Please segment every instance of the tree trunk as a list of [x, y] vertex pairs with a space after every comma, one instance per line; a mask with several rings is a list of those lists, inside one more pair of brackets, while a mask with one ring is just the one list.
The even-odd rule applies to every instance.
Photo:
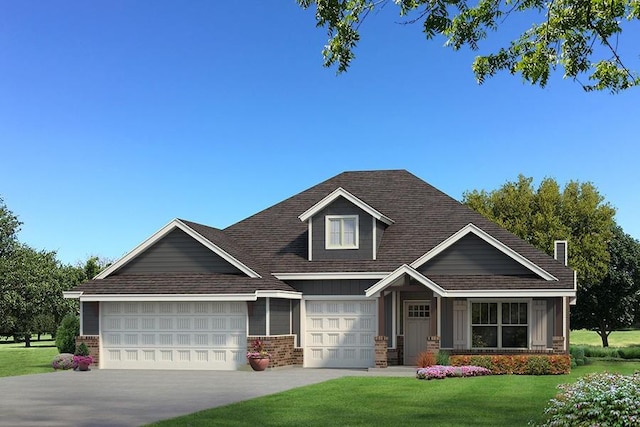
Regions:
[[30, 335], [26, 335], [24, 336], [25, 342], [25, 348], [27, 348], [31, 347], [31, 337]]

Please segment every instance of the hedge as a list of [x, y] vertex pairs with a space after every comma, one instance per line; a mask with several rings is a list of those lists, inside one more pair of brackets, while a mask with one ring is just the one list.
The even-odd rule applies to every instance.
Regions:
[[524, 375], [557, 375], [570, 373], [571, 365], [571, 359], [569, 355], [451, 355], [449, 359], [452, 366], [461, 366], [470, 365], [483, 367], [489, 369], [495, 375], [509, 374]]

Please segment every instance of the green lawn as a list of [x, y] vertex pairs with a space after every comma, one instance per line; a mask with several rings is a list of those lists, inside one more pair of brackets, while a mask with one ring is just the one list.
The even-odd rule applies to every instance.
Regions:
[[[610, 334], [609, 339], [609, 347], [616, 347], [640, 346], [640, 330], [633, 330], [629, 331], [615, 331]], [[602, 341], [599, 335], [595, 331], [581, 330], [578, 330], [570, 332], [570, 345], [586, 345], [602, 347]]]
[[53, 359], [58, 353], [55, 342], [48, 336], [39, 341], [31, 341], [31, 348], [25, 348], [23, 343], [15, 343], [4, 340], [0, 340], [0, 377], [22, 375], [38, 373], [53, 372], [51, 365]]
[[467, 425], [484, 426], [526, 426], [528, 421], [540, 421], [547, 401], [556, 394], [558, 384], [572, 381], [590, 372], [605, 371], [629, 374], [640, 369], [640, 363], [597, 362], [574, 369], [570, 375], [558, 376], [496, 376], [469, 378], [453, 378], [429, 381], [410, 378], [366, 377], [348, 377], [213, 409], [153, 424], [155, 426], [248, 426], [253, 425], [276, 426], [323, 426], [327, 425], [352, 426], [387, 425], [416, 426], [421, 425], [456, 426]]

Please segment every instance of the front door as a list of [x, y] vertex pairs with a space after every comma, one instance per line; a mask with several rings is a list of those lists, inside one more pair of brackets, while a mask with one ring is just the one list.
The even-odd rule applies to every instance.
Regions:
[[404, 365], [415, 366], [417, 357], [420, 353], [426, 350], [427, 342], [427, 338], [430, 334], [430, 305], [429, 301], [405, 301], [404, 306], [405, 319], [404, 328]]

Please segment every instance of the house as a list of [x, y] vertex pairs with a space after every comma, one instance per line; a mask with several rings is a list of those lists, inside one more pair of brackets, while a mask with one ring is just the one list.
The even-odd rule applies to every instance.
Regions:
[[81, 300], [81, 340], [87, 343], [103, 368], [146, 369], [236, 369], [246, 364], [245, 353], [252, 339], [264, 339], [273, 354], [272, 366], [297, 365], [308, 367], [360, 368], [412, 364], [420, 351], [444, 349], [454, 353], [562, 353], [568, 352], [569, 310], [576, 297], [576, 273], [567, 266], [567, 242], [556, 241], [554, 258], [542, 252], [404, 170], [344, 172], [222, 230], [176, 218], [88, 283], [84, 283], [64, 296]]

